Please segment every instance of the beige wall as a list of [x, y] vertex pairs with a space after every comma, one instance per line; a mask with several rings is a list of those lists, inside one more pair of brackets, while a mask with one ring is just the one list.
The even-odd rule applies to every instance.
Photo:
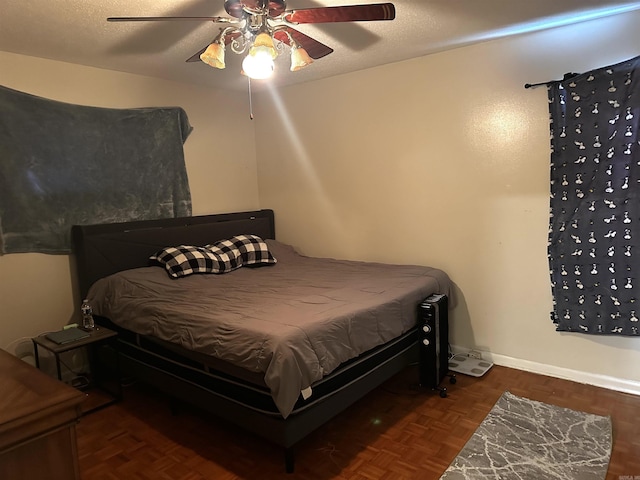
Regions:
[[276, 211], [278, 237], [311, 255], [432, 265], [447, 270], [457, 287], [457, 305], [451, 319], [453, 344], [465, 348], [478, 348], [490, 354], [495, 361], [537, 371], [640, 392], [640, 341], [636, 338], [589, 336], [556, 332], [548, 316], [552, 306], [546, 253], [549, 199], [549, 123], [545, 88], [525, 90], [523, 84], [559, 78], [567, 71], [580, 72], [621, 61], [640, 54], [640, 12], [578, 25], [497, 40], [417, 59], [261, 94], [257, 102], [256, 145], [261, 206]]
[[[248, 115], [246, 95], [214, 91], [199, 87], [145, 77], [0, 52], [0, 85], [51, 99], [71, 103], [104, 107], [127, 108], [176, 105], [184, 108], [194, 129], [184, 146], [186, 163], [190, 184], [194, 214], [203, 214], [255, 209], [259, 207], [253, 127]], [[20, 340], [45, 331], [57, 330], [77, 316], [78, 303], [72, 257], [65, 255], [13, 254], [0, 256], [0, 348], [23, 349]]]

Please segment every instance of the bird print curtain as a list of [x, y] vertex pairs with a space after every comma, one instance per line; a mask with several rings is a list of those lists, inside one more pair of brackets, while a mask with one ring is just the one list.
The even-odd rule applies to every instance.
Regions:
[[621, 63], [582, 74], [548, 85], [549, 104], [551, 123], [551, 183], [550, 220], [548, 251], [554, 308], [551, 316], [557, 330], [593, 334], [639, 335], [640, 299], [640, 145], [638, 132], [640, 117], [640, 56]]

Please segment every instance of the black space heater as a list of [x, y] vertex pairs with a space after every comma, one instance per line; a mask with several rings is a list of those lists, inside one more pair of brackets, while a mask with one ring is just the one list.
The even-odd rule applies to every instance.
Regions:
[[446, 295], [440, 294], [432, 294], [418, 305], [418, 320], [421, 330], [419, 372], [419, 380], [422, 387], [438, 390], [443, 398], [447, 396], [447, 387], [439, 387], [446, 375], [450, 377], [450, 383], [455, 383], [455, 375], [449, 374], [448, 363], [448, 354], [449, 344], [448, 335], [449, 331], [448, 324], [448, 299]]

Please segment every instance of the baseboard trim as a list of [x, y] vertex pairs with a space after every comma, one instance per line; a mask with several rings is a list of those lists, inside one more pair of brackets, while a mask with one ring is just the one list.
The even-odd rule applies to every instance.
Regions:
[[[495, 364], [512, 368], [563, 379], [636, 395], [640, 395], [640, 382], [604, 375], [575, 370], [507, 356], [481, 351], [483, 359], [487, 360]], [[457, 354], [462, 353], [466, 353], [470, 350], [452, 345], [451, 348], [453, 353]]]

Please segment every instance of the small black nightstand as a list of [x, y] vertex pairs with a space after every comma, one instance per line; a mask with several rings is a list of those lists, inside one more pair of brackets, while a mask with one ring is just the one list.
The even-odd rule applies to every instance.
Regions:
[[84, 338], [64, 344], [58, 344], [48, 339], [45, 334], [32, 338], [34, 349], [36, 367], [40, 368], [39, 346], [52, 353], [55, 359], [58, 380], [62, 380], [60, 355], [66, 352], [80, 348], [87, 347], [88, 356], [91, 373], [91, 380], [88, 386], [82, 389], [90, 397], [91, 387], [96, 387], [103, 392], [107, 394], [107, 398], [99, 398], [95, 401], [88, 402], [87, 408], [83, 408], [83, 414], [86, 414], [114, 403], [122, 399], [122, 392], [119, 369], [117, 349], [113, 349], [116, 355], [115, 382], [115, 388], [112, 389], [106, 388], [105, 383], [96, 373], [97, 365], [95, 361], [95, 349], [102, 345], [115, 340], [118, 334], [114, 331], [102, 326], [97, 326], [91, 330], [85, 330], [89, 333], [89, 337]]

